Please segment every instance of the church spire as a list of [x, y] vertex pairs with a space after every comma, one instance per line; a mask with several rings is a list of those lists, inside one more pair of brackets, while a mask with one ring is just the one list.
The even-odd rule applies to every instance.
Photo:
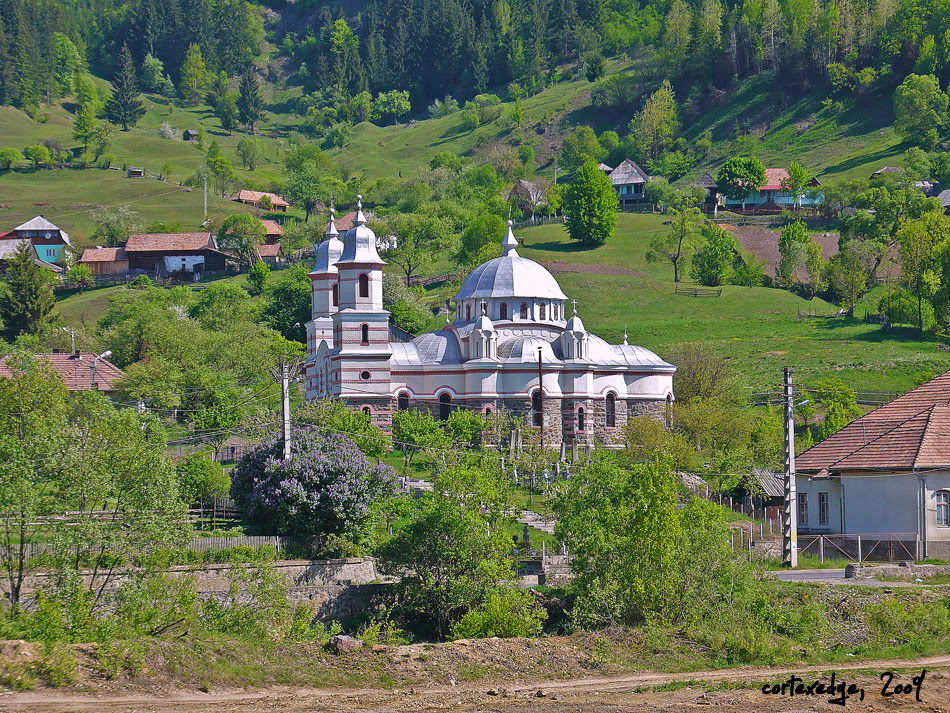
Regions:
[[360, 226], [365, 225], [367, 221], [363, 212], [362, 203], [362, 195], [357, 194], [357, 213], [354, 220], [354, 225]]
[[517, 251], [518, 243], [513, 233], [512, 227], [513, 223], [510, 219], [507, 222], [508, 229], [507, 234], [502, 244], [503, 248], [503, 255], [507, 256], [507, 255], [512, 254], [517, 257], [518, 255]]

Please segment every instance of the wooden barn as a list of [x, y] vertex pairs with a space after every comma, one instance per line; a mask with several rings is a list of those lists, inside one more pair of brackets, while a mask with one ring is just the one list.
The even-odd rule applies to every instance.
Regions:
[[162, 275], [184, 271], [197, 273], [224, 270], [227, 255], [219, 250], [212, 234], [208, 232], [157, 234], [134, 234], [130, 236], [125, 248], [130, 270], [144, 270]]
[[262, 206], [262, 199], [269, 198], [271, 206], [269, 209], [274, 211], [287, 212], [289, 205], [283, 198], [273, 193], [242, 189], [231, 198], [232, 201], [254, 206], [263, 209], [266, 207], [266, 200]]

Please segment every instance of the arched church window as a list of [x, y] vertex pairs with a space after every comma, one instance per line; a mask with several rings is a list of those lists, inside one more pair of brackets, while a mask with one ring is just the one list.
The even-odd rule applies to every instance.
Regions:
[[371, 410], [369, 406], [365, 406], [362, 410], [363, 413], [368, 416], [371, 417]]
[[490, 408], [486, 408], [484, 416], [486, 420], [490, 419], [492, 415], [492, 409]]
[[542, 426], [542, 397], [540, 389], [537, 389], [532, 395], [532, 425], [538, 427]]
[[364, 273], [359, 275], [358, 282], [359, 296], [364, 298], [369, 296], [369, 279], [368, 274]]
[[577, 430], [582, 433], [585, 429], [585, 413], [583, 408], [579, 408], [577, 414]]
[[467, 304], [466, 307], [466, 321], [471, 320], [471, 304]]
[[609, 393], [606, 398], [605, 413], [606, 427], [611, 428], [616, 427], [616, 402], [614, 394]]
[[559, 305], [555, 303], [553, 307], [553, 319], [558, 321], [559, 317]]
[[407, 393], [404, 392], [399, 394], [397, 402], [397, 406], [398, 410], [403, 411], [408, 410], [409, 406], [409, 397]]
[[501, 303], [500, 308], [500, 320], [507, 320], [508, 316], [507, 303]]
[[369, 343], [369, 339], [368, 324], [361, 324], [361, 344], [365, 345]]
[[523, 302], [520, 308], [520, 319], [528, 319], [528, 308], [527, 303]]
[[544, 303], [540, 304], [540, 320], [545, 320], [546, 318], [546, 305], [547, 304]]
[[331, 292], [332, 292], [332, 306], [336, 307], [339, 303], [339, 291], [338, 284], [333, 284]]
[[448, 420], [451, 408], [451, 395], [448, 393], [444, 393], [439, 396], [439, 420], [444, 421]]

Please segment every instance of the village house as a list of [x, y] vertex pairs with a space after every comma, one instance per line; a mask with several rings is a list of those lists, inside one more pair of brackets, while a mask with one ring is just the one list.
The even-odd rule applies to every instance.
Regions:
[[[645, 186], [651, 177], [632, 160], [627, 159], [610, 171], [608, 175], [620, 201], [621, 207], [628, 202], [638, 202], [643, 199]], [[608, 167], [602, 164], [602, 170], [606, 171]]]
[[950, 372], [946, 372], [909, 392], [863, 416], [798, 456], [796, 460], [799, 534], [858, 534], [891, 535], [913, 547], [916, 541], [920, 558], [950, 559]]
[[707, 193], [704, 203], [704, 210], [711, 212], [720, 207], [730, 210], [741, 209], [772, 210], [794, 209], [805, 206], [811, 207], [820, 204], [822, 197], [820, 191], [821, 182], [814, 176], [808, 184], [809, 189], [797, 195], [783, 187], [783, 183], [789, 179], [788, 169], [783, 168], [765, 168], [766, 182], [751, 192], [743, 199], [735, 199], [725, 196], [722, 188], [718, 186], [715, 178], [708, 173], [704, 174], [694, 185], [706, 189]]
[[[255, 206], [257, 208], [283, 212], [287, 211], [289, 204], [281, 197], [273, 193], [248, 190], [243, 188], [230, 198], [233, 201]], [[262, 206], [262, 201], [266, 196], [270, 201], [270, 207], [266, 208], [266, 200]]]
[[0, 234], [0, 275], [6, 272], [8, 262], [14, 257], [21, 245], [28, 245], [32, 258], [35, 263], [56, 273], [62, 273], [63, 269], [58, 265], [42, 260], [39, 256], [35, 246], [29, 238], [18, 238], [11, 233]]
[[281, 254], [281, 245], [274, 243], [276, 244], [263, 244], [259, 246], [257, 250], [259, 258], [265, 263], [271, 266], [275, 266], [282, 261]]
[[108, 248], [97, 246], [93, 248], [86, 248], [79, 262], [89, 267], [94, 275], [112, 275], [123, 274], [129, 271], [129, 262], [127, 254], [124, 248]]
[[71, 247], [68, 234], [42, 216], [38, 216], [18, 226], [11, 231], [0, 234], [0, 240], [16, 240], [28, 237], [36, 249], [37, 257], [45, 263], [56, 263], [67, 246]]
[[267, 219], [269, 220], [260, 220], [265, 230], [265, 241], [270, 244], [279, 241], [280, 237], [283, 236], [284, 232], [280, 224], [273, 220]]
[[[95, 389], [109, 396], [116, 394], [116, 382], [125, 376], [124, 372], [106, 359], [94, 353], [77, 351], [70, 353], [54, 352], [34, 355], [36, 359], [47, 361], [54, 370], [61, 375], [69, 392]], [[0, 360], [0, 378], [13, 378], [13, 373], [7, 362], [9, 356]]]
[[193, 142], [198, 140], [199, 135], [197, 129], [186, 129], [183, 133], [183, 141], [189, 142]]
[[533, 216], [539, 207], [546, 204], [545, 195], [545, 186], [540, 183], [521, 179], [515, 183], [508, 193], [508, 201], [517, 204], [520, 209], [525, 213], [529, 213]]
[[161, 276], [183, 271], [197, 273], [224, 270], [228, 255], [218, 249], [214, 236], [208, 232], [157, 234], [131, 234], [125, 248], [129, 270], [143, 270], [156, 273]]

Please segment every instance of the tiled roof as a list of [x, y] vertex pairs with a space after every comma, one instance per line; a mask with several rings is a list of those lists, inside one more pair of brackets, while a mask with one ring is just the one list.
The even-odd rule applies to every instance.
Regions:
[[124, 248], [104, 248], [98, 247], [96, 248], [88, 248], [84, 251], [80, 262], [84, 263], [99, 262], [104, 262], [127, 261], [128, 257]]
[[765, 183], [760, 189], [769, 190], [782, 190], [782, 181], [789, 178], [789, 174], [786, 168], [766, 168], [765, 171], [766, 178]]
[[696, 181], [694, 185], [699, 187], [706, 188], [717, 188], [717, 181], [710, 173], [706, 172]]
[[356, 217], [356, 211], [348, 212], [343, 216], [335, 219], [335, 224], [339, 233], [342, 234], [352, 228]]
[[273, 193], [248, 190], [243, 189], [233, 196], [231, 200], [258, 204], [262, 197], [267, 196], [270, 198], [272, 205], [277, 206], [288, 206], [289, 204], [281, 197]]
[[260, 220], [265, 229], [265, 234], [269, 236], [274, 235], [279, 236], [285, 234], [280, 224], [273, 220]]
[[[83, 352], [78, 357], [71, 353], [36, 354], [34, 358], [47, 360], [55, 371], [61, 375], [69, 391], [91, 390], [91, 365], [97, 354]], [[96, 364], [96, 381], [99, 391], [110, 392], [115, 391], [114, 383], [125, 375], [120, 369], [105, 359], [100, 358]], [[3, 358], [0, 362], [0, 378], [12, 378], [12, 371]]]
[[609, 176], [613, 185], [620, 185], [642, 183], [646, 183], [650, 179], [649, 175], [632, 160], [626, 159], [611, 172]]
[[281, 245], [277, 244], [263, 244], [258, 246], [258, 253], [262, 258], [267, 257], [278, 257]]
[[196, 233], [180, 233], [166, 234], [162, 233], [148, 234], [131, 234], [125, 247], [126, 252], [132, 252], [147, 251], [151, 252], [172, 251], [197, 251], [216, 248], [209, 232], [198, 232]]
[[804, 472], [868, 470], [905, 470], [943, 466], [950, 466], [950, 372], [947, 372], [858, 419], [820, 443], [807, 450], [796, 458], [796, 470]]

